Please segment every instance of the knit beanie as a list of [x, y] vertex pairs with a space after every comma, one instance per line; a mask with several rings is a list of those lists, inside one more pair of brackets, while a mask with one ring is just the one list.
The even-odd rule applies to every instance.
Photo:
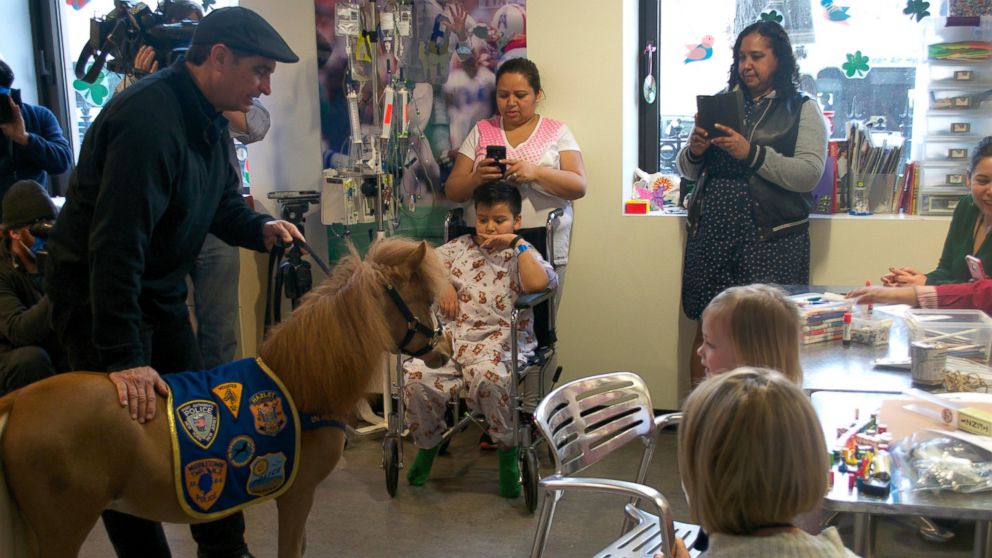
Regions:
[[10, 229], [28, 225], [40, 220], [54, 220], [56, 216], [56, 208], [49, 195], [39, 183], [33, 180], [21, 180], [12, 185], [2, 199], [2, 227]]

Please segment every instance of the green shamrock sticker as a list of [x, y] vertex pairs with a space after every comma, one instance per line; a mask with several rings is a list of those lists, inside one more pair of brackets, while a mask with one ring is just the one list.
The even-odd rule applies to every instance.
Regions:
[[930, 3], [923, 0], [908, 0], [906, 7], [903, 12], [911, 17], [915, 17], [917, 22], [921, 21], [925, 17], [930, 15], [928, 8], [930, 7]]
[[771, 10], [760, 15], [760, 20], [766, 22], [773, 22], [781, 24], [784, 19], [784, 16], [780, 14], [775, 10]]
[[860, 49], [853, 54], [849, 53], [846, 56], [848, 61], [841, 65], [847, 78], [864, 78], [870, 70], [869, 61], [869, 57], [863, 55]]
[[106, 83], [107, 79], [107, 74], [106, 70], [101, 70], [93, 84], [77, 79], [73, 81], [73, 87], [82, 97], [90, 102], [95, 106], [102, 106], [107, 99], [110, 92], [109, 88]]

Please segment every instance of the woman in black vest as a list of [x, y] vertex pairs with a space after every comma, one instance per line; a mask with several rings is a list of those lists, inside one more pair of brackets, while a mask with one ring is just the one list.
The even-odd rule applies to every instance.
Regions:
[[[822, 175], [828, 139], [826, 126], [818, 104], [797, 90], [798, 68], [786, 30], [776, 23], [761, 21], [746, 27], [736, 39], [727, 91], [741, 90], [744, 98], [743, 134], [717, 123], [717, 129], [727, 135], [711, 136], [702, 128], [695, 126], [688, 144], [679, 154], [678, 165], [682, 176], [698, 181], [689, 200], [688, 233], [684, 258], [682, 285], [682, 309], [689, 318], [698, 320], [704, 308], [716, 294], [729, 287], [754, 283], [807, 284], [809, 280], [810, 243], [807, 224], [811, 202], [810, 193]], [[690, 368], [693, 384], [702, 379], [703, 371], [694, 350]], [[701, 329], [697, 327], [696, 348], [703, 342]]]

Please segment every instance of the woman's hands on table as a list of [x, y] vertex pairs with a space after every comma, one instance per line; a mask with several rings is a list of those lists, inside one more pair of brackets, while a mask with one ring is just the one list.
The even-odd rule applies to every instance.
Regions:
[[884, 286], [920, 286], [926, 284], [926, 275], [913, 268], [905, 267], [889, 267], [889, 272], [881, 277]]

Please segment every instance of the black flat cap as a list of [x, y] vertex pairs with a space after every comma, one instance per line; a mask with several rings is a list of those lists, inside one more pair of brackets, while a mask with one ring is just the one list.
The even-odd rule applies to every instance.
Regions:
[[192, 40], [192, 45], [210, 45], [221, 43], [232, 49], [272, 59], [278, 62], [289, 63], [298, 62], [298, 57], [274, 28], [254, 11], [241, 7], [227, 7], [214, 10], [200, 21], [195, 30]]
[[16, 228], [34, 223], [40, 220], [54, 220], [56, 216], [56, 208], [49, 195], [39, 183], [33, 180], [21, 180], [12, 185], [2, 199], [2, 226], [8, 228]]

